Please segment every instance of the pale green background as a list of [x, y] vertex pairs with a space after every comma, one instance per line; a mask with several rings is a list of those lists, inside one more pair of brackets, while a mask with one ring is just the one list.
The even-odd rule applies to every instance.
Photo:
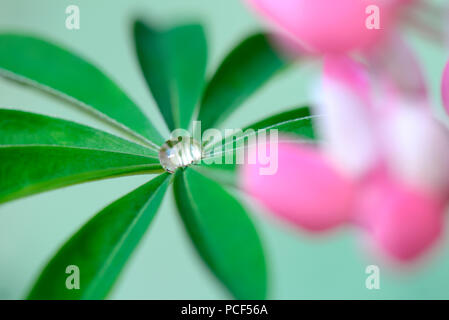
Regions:
[[[86, 0], [82, 1], [50, 0], [0, 0], [0, 30], [17, 30], [30, 32], [55, 40], [80, 53], [105, 70], [141, 105], [159, 127], [163, 128], [161, 118], [140, 74], [133, 48], [130, 25], [134, 16], [145, 16], [148, 20], [169, 25], [181, 19], [203, 21], [209, 38], [210, 59], [209, 71], [213, 70], [223, 55], [244, 36], [260, 27], [258, 21], [239, 0]], [[433, 253], [433, 257], [414, 267], [405, 269], [385, 265], [361, 248], [361, 235], [353, 229], [344, 230], [321, 237], [310, 237], [262, 214], [255, 215], [264, 239], [272, 276], [270, 299], [335, 298], [385, 299], [396, 298], [449, 298], [449, 240]], [[0, 299], [22, 298], [46, 261], [62, 243], [98, 210], [145, 181], [149, 177], [139, 176], [88, 183], [42, 194], [0, 206]], [[127, 266], [110, 298], [117, 299], [220, 299], [229, 297], [218, 282], [212, 277], [194, 251], [175, 212], [172, 195], [168, 194], [157, 217]], [[240, 126], [269, 114], [308, 101], [307, 93], [316, 76], [319, 65], [319, 60], [301, 69], [297, 68], [276, 79], [244, 105], [228, 122], [229, 127]], [[107, 130], [111, 129], [89, 118], [68, 104], [24, 87], [0, 79], [0, 107], [14, 107], [73, 120]], [[436, 108], [439, 108], [438, 90], [441, 73], [448, 54], [441, 44], [415, 41], [432, 87]], [[365, 288], [365, 267], [370, 264], [381, 264], [381, 290], [371, 292]], [[81, 31], [70, 31], [65, 28], [65, 7], [70, 4], [79, 4], [81, 11]]]

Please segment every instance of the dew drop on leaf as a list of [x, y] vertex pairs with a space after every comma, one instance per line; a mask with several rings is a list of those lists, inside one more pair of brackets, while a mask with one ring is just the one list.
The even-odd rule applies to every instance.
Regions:
[[177, 168], [186, 167], [200, 160], [202, 155], [201, 151], [201, 147], [200, 143], [192, 138], [188, 137], [178, 137], [178, 139], [174, 139], [166, 141], [162, 146], [159, 151], [159, 159], [160, 163], [164, 169], [168, 172], [173, 173]]

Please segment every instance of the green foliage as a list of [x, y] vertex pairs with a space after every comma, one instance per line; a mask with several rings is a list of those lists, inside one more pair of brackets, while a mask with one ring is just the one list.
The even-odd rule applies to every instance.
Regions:
[[243, 129], [241, 135], [231, 140], [227, 137], [215, 144], [206, 146], [206, 152], [209, 152], [209, 164], [202, 162], [200, 170], [207, 175], [215, 175], [220, 181], [231, 184], [236, 184], [236, 176], [237, 163], [226, 164], [225, 159], [231, 153], [235, 153], [236, 149], [236, 140], [242, 141], [246, 139], [259, 130], [269, 130], [274, 129], [278, 130], [279, 135], [297, 136], [298, 139], [304, 139], [310, 142], [315, 141], [315, 131], [313, 123], [313, 117], [308, 107], [301, 107], [274, 115], [259, 121], [248, 126]]
[[248, 126], [242, 130], [253, 129], [254, 131], [261, 130], [277, 129], [280, 134], [294, 134], [306, 139], [311, 140], [315, 140], [315, 132], [312, 119], [313, 118], [309, 107], [301, 107], [290, 110], [274, 115]]
[[[102, 210], [84, 226], [67, 242], [63, 246], [44, 269], [29, 295], [28, 299], [102, 299], [106, 297], [128, 259], [149, 226], [159, 207], [168, 185], [168, 174], [165, 173], [157, 177], [114, 202]], [[77, 266], [82, 273], [82, 283], [79, 290], [67, 290], [66, 285], [67, 274], [63, 272], [69, 263]]]
[[247, 38], [228, 54], [219, 67], [208, 84], [201, 102], [198, 119], [202, 121], [203, 129], [210, 128], [224, 120], [228, 116], [241, 104], [255, 92], [259, 89], [280, 70], [284, 68], [287, 64], [275, 51], [270, 44], [265, 34], [257, 34]]
[[44, 40], [30, 36], [14, 34], [0, 34], [0, 75], [44, 90], [76, 103], [97, 113], [103, 117], [117, 122], [159, 145], [164, 141], [159, 133], [131, 99], [110, 79], [100, 70], [82, 58], [56, 45]]
[[181, 217], [192, 240], [200, 255], [212, 271], [237, 299], [266, 299], [267, 276], [265, 259], [261, 243], [255, 228], [242, 205], [220, 185], [192, 169], [189, 168], [183, 171], [178, 171], [175, 176], [174, 185], [175, 198]]
[[0, 203], [37, 193], [78, 183], [111, 177], [142, 173], [162, 172], [162, 170], [157, 159], [123, 153], [57, 146], [41, 146], [27, 145], [25, 146], [12, 146], [0, 147], [0, 157], [1, 161], [0, 168]]
[[0, 146], [16, 146], [37, 145], [60, 146], [85, 148], [108, 151], [113, 151], [156, 158], [158, 157], [157, 152], [153, 150], [120, 138], [114, 135], [82, 125], [73, 122], [22, 111], [5, 109], [0, 109]]
[[202, 92], [207, 62], [207, 45], [204, 31], [201, 25], [184, 25], [161, 31], [151, 28], [139, 21], [134, 24], [134, 35], [137, 53], [143, 74], [149, 87], [170, 130], [181, 128], [188, 129], [195, 107]]
[[[0, 110], [0, 203], [37, 193], [82, 182], [124, 175], [162, 172], [157, 153], [164, 140], [132, 100], [100, 70], [82, 58], [48, 41], [30, 36], [14, 34], [0, 34], [0, 75], [57, 95], [88, 109], [110, 122], [140, 138], [137, 144], [102, 131], [68, 121], [15, 110]], [[279, 71], [287, 65], [271, 47], [265, 35], [258, 34], [245, 39], [226, 57], [208, 84], [204, 84], [207, 56], [207, 45], [203, 28], [195, 24], [177, 26], [167, 30], [153, 29], [139, 21], [134, 24], [134, 36], [137, 56], [145, 78], [169, 129], [188, 128], [194, 118], [196, 105], [200, 106], [198, 117], [204, 130], [220, 122]], [[169, 174], [164, 173], [103, 209], [73, 236], [56, 254], [44, 269], [27, 298], [34, 299], [98, 299], [107, 297], [122, 269], [147, 229], [156, 213], [171, 179]], [[177, 171], [174, 176], [174, 189], [177, 206], [188, 233], [203, 260], [234, 297], [240, 299], [262, 299], [267, 297], [267, 274], [265, 257], [258, 234], [244, 207], [218, 183], [199, 172], [201, 166]], [[249, 127], [254, 129], [269, 128], [313, 138], [313, 127], [306, 107], [267, 118]], [[81, 290], [67, 290], [65, 286], [67, 265], [77, 265], [81, 272]], [[230, 170], [234, 175], [234, 168], [231, 164]]]

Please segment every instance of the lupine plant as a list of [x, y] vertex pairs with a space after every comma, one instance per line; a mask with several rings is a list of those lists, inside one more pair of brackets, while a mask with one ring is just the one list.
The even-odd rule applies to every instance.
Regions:
[[[81, 57], [60, 46], [38, 37], [4, 32], [0, 37], [0, 74], [4, 77], [52, 94], [86, 110], [97, 119], [112, 125], [123, 134], [119, 137], [78, 123], [23, 111], [7, 109], [0, 109], [0, 204], [38, 193], [79, 183], [127, 175], [155, 174], [151, 180], [108, 205], [82, 227], [64, 244], [43, 269], [27, 297], [31, 299], [101, 299], [107, 297], [124, 266], [151, 223], [168, 189], [173, 190], [178, 211], [190, 238], [200, 257], [233, 297], [240, 299], [262, 299], [267, 297], [268, 277], [268, 266], [261, 239], [245, 207], [220, 179], [218, 172], [226, 172], [231, 176], [235, 173], [236, 165], [208, 165], [201, 161], [179, 165], [169, 172], [165, 170], [160, 161], [161, 146], [169, 147], [176, 143], [162, 136], [141, 110], [120, 87], [96, 67]], [[273, 76], [289, 64], [272, 49], [265, 34], [256, 34], [248, 37], [230, 52], [210, 78], [206, 82], [207, 44], [203, 27], [198, 24], [179, 25], [169, 29], [157, 29], [137, 20], [133, 29], [136, 51], [144, 77], [169, 130], [180, 128], [190, 130], [194, 119], [201, 121], [203, 130], [219, 125], [227, 116]], [[269, 128], [313, 139], [313, 128], [307, 107], [300, 107], [274, 116], [245, 127], [256, 129]], [[68, 265], [78, 265], [81, 275], [80, 290], [68, 290], [65, 285], [67, 275], [65, 271]]]

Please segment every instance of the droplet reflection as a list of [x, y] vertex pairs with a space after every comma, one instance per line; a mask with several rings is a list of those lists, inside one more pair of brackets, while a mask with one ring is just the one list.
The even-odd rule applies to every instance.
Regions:
[[162, 166], [167, 172], [174, 173], [177, 168], [186, 167], [192, 164], [201, 160], [201, 145], [197, 141], [190, 137], [180, 137], [176, 140], [169, 140], [164, 143], [160, 149], [159, 154], [159, 159]]

